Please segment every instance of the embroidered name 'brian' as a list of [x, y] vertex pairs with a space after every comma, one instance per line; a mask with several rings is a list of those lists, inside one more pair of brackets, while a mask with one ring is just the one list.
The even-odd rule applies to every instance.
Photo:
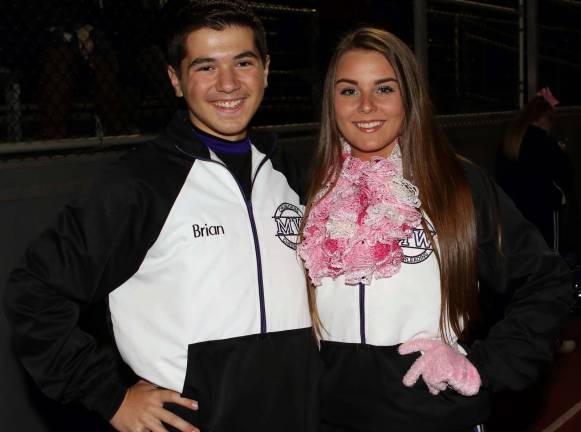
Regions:
[[213, 226], [205, 224], [202, 226], [195, 224], [191, 227], [193, 228], [194, 237], [197, 238], [199, 237], [214, 236], [222, 234], [226, 234], [225, 233], [223, 226], [219, 225]]

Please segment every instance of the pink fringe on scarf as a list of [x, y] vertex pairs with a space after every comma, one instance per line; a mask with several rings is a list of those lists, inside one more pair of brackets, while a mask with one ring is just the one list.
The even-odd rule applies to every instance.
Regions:
[[413, 229], [421, 226], [420, 202], [417, 188], [402, 176], [401, 151], [397, 143], [388, 159], [376, 157], [366, 162], [350, 155], [347, 144], [340, 175], [334, 187], [327, 193], [329, 186], [325, 187], [317, 197], [306, 222], [303, 240], [297, 250], [303, 259], [314, 284], [319, 286], [323, 277], [335, 278], [344, 274], [346, 284], [370, 284], [373, 278], [389, 278], [399, 271], [403, 257], [400, 240], [410, 237]]

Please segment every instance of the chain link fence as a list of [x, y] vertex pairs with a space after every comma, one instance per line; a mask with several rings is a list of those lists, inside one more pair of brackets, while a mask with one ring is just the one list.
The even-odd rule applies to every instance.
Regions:
[[[161, 17], [172, 0], [19, 0], [0, 4], [0, 142], [9, 142], [156, 133], [164, 127], [181, 101], [175, 98], [167, 77], [164, 57], [159, 45]], [[302, 2], [251, 2], [264, 22], [267, 32], [273, 61], [269, 87], [263, 104], [255, 120], [257, 124], [270, 124], [313, 121], [314, 94], [316, 34], [298, 29], [316, 29], [316, 10], [306, 0]]]
[[581, 86], [574, 85], [581, 71], [581, 34], [578, 24], [581, 20], [581, 0], [538, 0], [537, 29], [527, 28], [526, 9], [532, 2], [512, 0], [464, 1], [428, 0], [429, 72], [430, 88], [439, 112], [447, 114], [518, 110], [521, 96], [527, 88], [526, 56], [521, 59], [519, 53], [519, 44], [523, 44], [522, 49], [526, 51], [526, 33], [538, 31], [538, 88], [549, 86], [564, 106], [581, 105]]
[[581, 0], [538, 0], [539, 9], [538, 13], [539, 27], [539, 87], [549, 86], [560, 102], [560, 106], [569, 106], [574, 105], [581, 106], [581, 86], [578, 82], [581, 75], [581, 29], [579, 25], [581, 21]]
[[[438, 110], [443, 113], [466, 113], [500, 111], [519, 109], [519, 18], [517, 1], [490, 1], [488, 2], [465, 2], [473, 4], [465, 6], [460, 2], [429, 2], [428, 18], [430, 87]], [[481, 8], [475, 7], [474, 3], [481, 3]]]
[[[106, 137], [136, 134], [144, 136], [160, 132], [181, 102], [175, 98], [167, 78], [164, 58], [159, 45], [161, 16], [173, 0], [19, 0], [0, 3], [0, 143], [90, 137], [105, 143]], [[332, 0], [250, 1], [265, 25], [272, 59], [269, 87], [253, 123], [260, 126], [312, 123], [317, 121], [323, 71], [340, 35], [359, 24], [370, 23], [390, 29], [413, 47], [413, 0], [363, 0], [359, 2]], [[427, 2], [430, 89], [438, 114], [518, 111], [519, 97], [526, 85], [519, 73], [520, 0], [457, 1], [431, 0]], [[581, 70], [581, 33], [578, 28], [581, 17], [581, 0], [545, 0], [538, 2], [539, 40], [538, 85], [551, 87], [563, 106], [581, 105], [581, 86], [574, 85]]]

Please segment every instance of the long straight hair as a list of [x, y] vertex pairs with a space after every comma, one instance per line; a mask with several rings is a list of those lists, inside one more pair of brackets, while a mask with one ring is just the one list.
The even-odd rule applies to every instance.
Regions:
[[[383, 55], [394, 69], [401, 90], [405, 115], [399, 141], [402, 150], [403, 176], [417, 186], [422, 204], [421, 209], [432, 222], [437, 233], [438, 247], [424, 219], [422, 225], [433, 246], [440, 268], [441, 306], [439, 328], [441, 336], [446, 340], [451, 340], [450, 328], [460, 339], [466, 337], [469, 329], [479, 314], [476, 268], [477, 237], [474, 207], [468, 182], [457, 156], [441, 132], [435, 120], [426, 87], [412, 52], [402, 41], [392, 34], [378, 28], [364, 27], [347, 34], [339, 44], [330, 62], [325, 79], [321, 120], [321, 129], [314, 162], [303, 226], [314, 203], [315, 197], [324, 185], [336, 183], [342, 165], [340, 137], [335, 115], [334, 102], [334, 93], [337, 65], [344, 54], [353, 50], [375, 51]], [[319, 335], [321, 323], [317, 311], [314, 292], [315, 288], [309, 281], [309, 301], [314, 325]]]

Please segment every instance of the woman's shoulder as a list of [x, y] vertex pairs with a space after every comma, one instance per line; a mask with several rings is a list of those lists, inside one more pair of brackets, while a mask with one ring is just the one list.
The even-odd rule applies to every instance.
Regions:
[[477, 219], [481, 229], [486, 226], [492, 229], [497, 223], [504, 208], [505, 212], [509, 208], [515, 207], [503, 191], [489, 174], [484, 169], [473, 162], [460, 156], [460, 162], [467, 179], [471, 193]]
[[467, 179], [473, 195], [478, 192], [480, 193], [487, 192], [493, 185], [493, 179], [487, 174], [483, 168], [465, 157], [458, 156], [459, 162]]

